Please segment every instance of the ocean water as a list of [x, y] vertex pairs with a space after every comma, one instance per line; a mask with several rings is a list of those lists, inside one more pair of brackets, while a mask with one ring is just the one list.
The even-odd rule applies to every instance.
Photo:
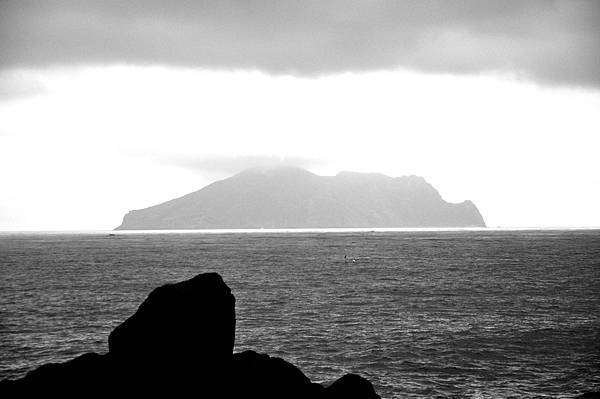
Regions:
[[[239, 233], [215, 234], [198, 233], [174, 234], [121, 233], [71, 234], [0, 234], [0, 378], [15, 378], [44, 363], [65, 360], [88, 351], [106, 352], [108, 333], [132, 313], [155, 286], [192, 277], [201, 272], [218, 271], [236, 295], [237, 326], [235, 351], [252, 349], [284, 358], [296, 365], [314, 381], [327, 383], [351, 371], [369, 378], [383, 398], [420, 397], [572, 397], [581, 392], [600, 390], [600, 230], [574, 230], [570, 231], [447, 231]], [[344, 262], [344, 254], [355, 261]]]

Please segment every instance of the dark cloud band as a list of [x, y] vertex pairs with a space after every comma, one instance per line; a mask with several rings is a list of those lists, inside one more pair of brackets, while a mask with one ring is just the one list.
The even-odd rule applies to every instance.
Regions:
[[475, 73], [496, 72], [513, 74], [544, 83], [600, 88], [600, 2], [593, 0], [523, 0], [405, 1], [311, 0], [299, 1], [271, 0], [159, 1], [155, 0], [125, 1], [53, 1], [3, 0], [0, 4], [0, 67], [7, 68], [58, 65], [119, 63], [152, 64], [233, 69], [256, 69], [275, 74], [316, 75], [342, 72], [404, 68], [443, 73]]

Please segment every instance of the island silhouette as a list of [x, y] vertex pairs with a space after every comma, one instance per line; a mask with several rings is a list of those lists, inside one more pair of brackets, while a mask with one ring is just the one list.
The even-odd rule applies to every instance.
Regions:
[[485, 227], [484, 219], [473, 202], [450, 203], [445, 201], [436, 189], [423, 178], [416, 176], [390, 177], [382, 174], [372, 173], [341, 172], [334, 176], [320, 176], [301, 168], [287, 166], [275, 168], [252, 168], [183, 196], [148, 208], [128, 212], [117, 230], [204, 229], [312, 228], [366, 228], [439, 227]]

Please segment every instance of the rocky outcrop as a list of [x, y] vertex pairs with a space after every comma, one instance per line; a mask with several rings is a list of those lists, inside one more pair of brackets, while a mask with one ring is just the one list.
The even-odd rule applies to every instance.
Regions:
[[109, 351], [105, 354], [88, 353], [64, 363], [48, 364], [35, 369], [19, 380], [5, 380], [0, 382], [0, 397], [98, 397], [127, 395], [140, 396], [192, 396], [200, 398], [364, 398], [379, 398], [370, 382], [359, 376], [351, 374], [344, 376], [328, 387], [313, 383], [298, 368], [282, 359], [250, 351], [233, 354], [235, 328], [235, 299], [229, 288], [217, 273], [207, 273], [179, 283], [166, 285], [154, 290], [131, 317], [113, 330], [109, 337]]
[[102, 355], [94, 353], [87, 353], [64, 363], [53, 363], [44, 365], [30, 372], [23, 378], [14, 381], [8, 380], [0, 381], [0, 397], [5, 398], [66, 397], [74, 397], [79, 394], [83, 397], [88, 396], [108, 394], [112, 388], [120, 384], [116, 381], [120, 376], [109, 355]]
[[298, 368], [282, 359], [264, 354], [260, 354], [253, 351], [246, 351], [234, 355], [231, 371], [231, 380], [235, 382], [230, 397], [279, 398], [325, 398], [323, 386], [311, 382]]
[[[168, 374], [169, 379], [189, 377], [189, 373], [201, 373], [207, 376], [220, 373], [231, 361], [233, 351], [235, 332], [235, 299], [229, 288], [217, 273], [207, 273], [179, 283], [161, 286], [152, 292], [133, 315], [113, 330], [109, 336], [109, 352], [119, 363], [126, 364], [131, 368], [144, 369], [146, 376], [158, 373], [157, 378], [164, 378]], [[170, 365], [165, 371], [163, 365]]]
[[374, 398], [378, 397], [371, 383], [367, 380], [355, 374], [346, 374], [325, 389], [325, 396], [331, 399]]

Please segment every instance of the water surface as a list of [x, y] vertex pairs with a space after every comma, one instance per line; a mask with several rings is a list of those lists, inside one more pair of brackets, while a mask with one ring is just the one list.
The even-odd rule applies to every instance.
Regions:
[[300, 367], [313, 381], [329, 382], [348, 372], [356, 372], [371, 380], [382, 397], [568, 397], [600, 387], [600, 231], [424, 231], [297, 232], [126, 234], [0, 234], [0, 378], [15, 378], [46, 362], [66, 360], [88, 351], [106, 352], [108, 333], [135, 310], [151, 289], [161, 284], [183, 280], [205, 271], [219, 271], [236, 296], [237, 327], [235, 351], [251, 349], [282, 357]]

